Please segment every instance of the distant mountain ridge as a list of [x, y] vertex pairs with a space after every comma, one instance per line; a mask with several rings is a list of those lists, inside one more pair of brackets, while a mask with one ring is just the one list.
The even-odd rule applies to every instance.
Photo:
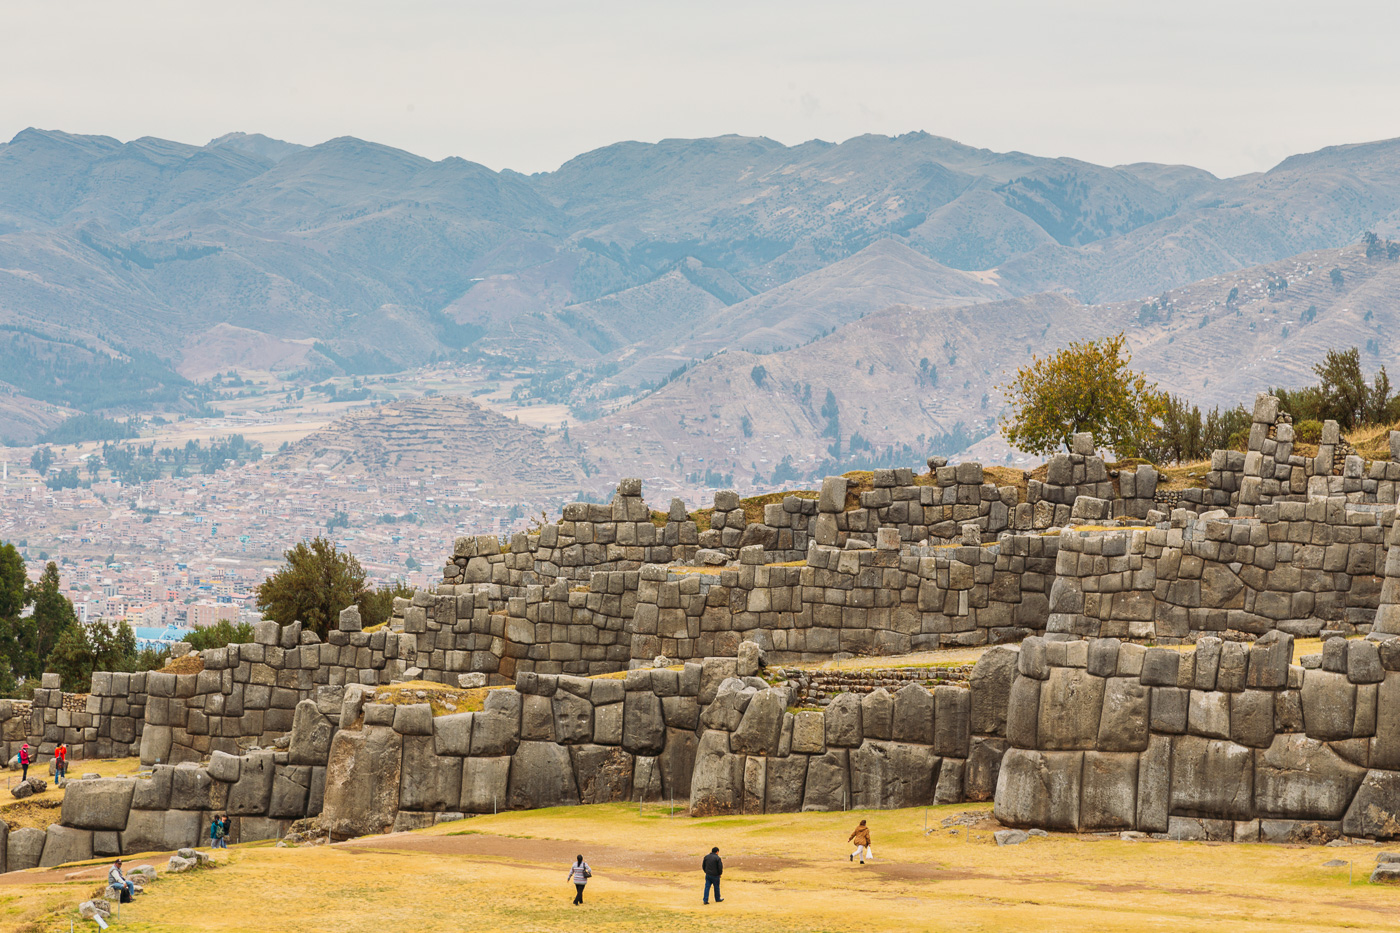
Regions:
[[[201, 147], [149, 137], [130, 141], [28, 128], [0, 147], [0, 353], [34, 361], [25, 381], [5, 378], [18, 395], [59, 407], [104, 407], [87, 385], [95, 365], [124, 375], [108, 406], [132, 408], [185, 391], [179, 372], [205, 373], [247, 361], [257, 346], [282, 347], [268, 364], [324, 373], [390, 371], [469, 348], [517, 366], [600, 367], [569, 390], [586, 393], [602, 379], [626, 386], [652, 384], [723, 349], [771, 350], [799, 345], [892, 304], [938, 307], [1056, 292], [1084, 302], [1131, 300], [1247, 267], [1354, 242], [1366, 229], [1400, 235], [1400, 140], [1344, 145], [1290, 157], [1268, 172], [1223, 179], [1191, 167], [1147, 163], [1107, 167], [1073, 159], [993, 152], [923, 133], [788, 145], [743, 136], [620, 143], [577, 156], [553, 172], [527, 176], [454, 158], [436, 161], [348, 136], [305, 147], [253, 133], [229, 133]], [[69, 363], [71, 343], [96, 362]]]

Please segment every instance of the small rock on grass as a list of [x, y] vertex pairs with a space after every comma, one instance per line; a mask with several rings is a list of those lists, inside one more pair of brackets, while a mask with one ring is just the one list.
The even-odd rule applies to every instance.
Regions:
[[1371, 883], [1400, 884], [1400, 862], [1385, 862], [1377, 865], [1370, 877]]
[[1323, 863], [1323, 867], [1341, 867], [1349, 864], [1349, 861], [1338, 859], [1332, 859]]
[[1030, 838], [1030, 834], [1026, 831], [1014, 829], [996, 831], [993, 835], [997, 846], [1005, 846], [1021, 844]]
[[100, 916], [104, 921], [111, 915], [111, 907], [109, 901], [102, 899], [93, 899], [79, 903], [78, 907], [79, 915], [84, 919], [90, 920]]

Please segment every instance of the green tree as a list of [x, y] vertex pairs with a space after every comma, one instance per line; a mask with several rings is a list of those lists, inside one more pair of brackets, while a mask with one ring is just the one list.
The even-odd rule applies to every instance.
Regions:
[[1339, 268], [1335, 267], [1329, 273], [1330, 280], [1333, 286], [1337, 288], [1343, 287], [1344, 282], [1344, 278], [1343, 274]]
[[414, 593], [413, 588], [400, 583], [381, 588], [371, 593], [362, 606], [362, 621], [365, 627], [382, 624], [392, 616], [394, 598], [410, 599]]
[[1003, 390], [1012, 412], [1000, 424], [1010, 444], [1031, 453], [1049, 454], [1062, 445], [1069, 450], [1072, 434], [1088, 431], [1122, 456], [1133, 456], [1147, 443], [1166, 404], [1164, 396], [1143, 375], [1127, 368], [1131, 360], [1123, 333], [1097, 342], [1075, 342], [1047, 357], [1034, 357]]
[[0, 544], [0, 619], [16, 619], [27, 602], [26, 572], [24, 560], [12, 543]]
[[756, 386], [761, 387], [763, 386], [768, 374], [766, 368], [761, 364], [756, 364], [751, 371], [751, 377]]
[[299, 620], [308, 629], [323, 637], [336, 624], [340, 612], [351, 605], [359, 605], [363, 615], [369, 594], [362, 566], [350, 553], [338, 551], [331, 541], [319, 536], [308, 542], [301, 542], [284, 553], [288, 565], [260, 584], [257, 590], [258, 604], [266, 617], [284, 626]]
[[217, 624], [196, 629], [181, 639], [191, 645], [194, 650], [199, 651], [208, 649], [225, 647], [229, 644], [239, 644], [252, 642], [254, 633], [251, 624], [244, 622], [234, 624], [226, 620], [220, 620]]
[[55, 459], [52, 451], [47, 445], [36, 450], [31, 457], [30, 465], [43, 476], [47, 474]]
[[49, 561], [39, 581], [31, 587], [31, 601], [33, 605], [33, 659], [25, 672], [26, 676], [38, 676], [64, 633], [74, 628], [80, 628], [72, 603], [60, 592], [60, 577], [56, 563]]

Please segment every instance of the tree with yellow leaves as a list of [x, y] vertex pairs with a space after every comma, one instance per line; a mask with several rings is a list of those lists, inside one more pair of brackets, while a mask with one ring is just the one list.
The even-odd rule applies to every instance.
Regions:
[[1075, 342], [1047, 357], [1034, 357], [1003, 390], [1012, 413], [1000, 421], [1003, 434], [1014, 447], [1031, 453], [1049, 454], [1062, 444], [1068, 451], [1073, 433], [1092, 432], [1097, 443], [1106, 444], [1122, 456], [1136, 455], [1142, 440], [1151, 434], [1155, 420], [1163, 414], [1165, 396], [1141, 374], [1127, 368], [1132, 356], [1126, 350], [1124, 333], [1100, 341]]

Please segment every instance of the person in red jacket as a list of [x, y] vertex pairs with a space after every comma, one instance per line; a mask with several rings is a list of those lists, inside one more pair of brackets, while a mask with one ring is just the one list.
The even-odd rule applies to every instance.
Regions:
[[32, 753], [29, 745], [26, 741], [22, 747], [19, 754], [19, 759], [22, 770], [22, 781], [27, 780], [27, 771], [28, 767], [32, 761]]
[[66, 776], [67, 758], [67, 751], [66, 744], [59, 744], [54, 751], [54, 761], [55, 779], [56, 783], [61, 783]]

